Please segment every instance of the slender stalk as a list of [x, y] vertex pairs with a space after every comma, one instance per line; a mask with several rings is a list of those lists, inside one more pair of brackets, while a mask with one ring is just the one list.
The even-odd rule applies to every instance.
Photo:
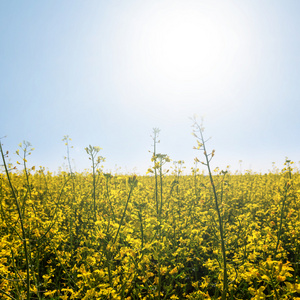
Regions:
[[[199, 124], [195, 122], [194, 125], [197, 129], [197, 132], [199, 132], [201, 141], [201, 145], [199, 145], [197, 149], [198, 149], [202, 148], [206, 161], [204, 164], [206, 165], [208, 170], [211, 186], [212, 186], [215, 203], [215, 207], [217, 212], [219, 229], [221, 241], [221, 247], [223, 262], [223, 273], [224, 271], [223, 280], [223, 285], [222, 300], [225, 300], [228, 288], [228, 281], [227, 266], [226, 251], [224, 233], [223, 223], [222, 219], [218, 202], [218, 198], [213, 178], [210, 166], [210, 162], [214, 154], [214, 150], [212, 153], [210, 157], [206, 150], [205, 142], [203, 135], [203, 130], [199, 125]], [[198, 137], [197, 135], [194, 136]]]
[[160, 203], [161, 201], [160, 205], [160, 209], [159, 213], [160, 219], [161, 220], [162, 211], [163, 203], [163, 179], [162, 166], [162, 162], [160, 165]]
[[0, 293], [1, 293], [14, 300], [15, 300], [17, 299], [13, 297], [1, 289], [0, 288]]
[[[283, 218], [284, 220], [285, 207], [286, 201], [288, 197], [288, 193], [291, 186], [290, 182], [287, 182], [285, 185], [284, 192], [281, 209], [280, 219], [280, 223], [278, 232], [277, 237], [277, 241], [275, 249], [275, 257], [277, 254], [279, 245], [281, 237], [282, 232]], [[287, 159], [285, 164], [289, 165], [288, 166], [288, 175], [290, 181], [291, 179], [291, 168], [289, 164], [291, 162], [288, 160]]]
[[133, 190], [135, 186], [136, 185], [132, 184], [131, 185], [129, 193], [125, 206], [121, 220], [117, 231], [116, 235], [114, 239], [113, 243], [114, 245], [116, 241], [121, 227], [126, 213], [129, 201]]
[[15, 193], [15, 191], [11, 181], [7, 165], [5, 159], [1, 143], [0, 144], [0, 149], [3, 162], [5, 170], [11, 191], [12, 191], [13, 197], [15, 201], [19, 217], [21, 229], [22, 231], [22, 241], [24, 249], [26, 262], [26, 270], [27, 274], [26, 283], [27, 296], [27, 300], [30, 300], [30, 279], [29, 260], [29, 256], [27, 248], [26, 235], [24, 226], [23, 222], [23, 218], [21, 212], [19, 202]]
[[153, 148], [153, 160], [154, 166], [155, 184], [155, 194], [156, 208], [157, 216], [159, 213], [158, 194], [158, 177], [156, 165], [157, 160], [156, 153], [156, 144], [160, 142], [160, 141], [156, 139], [158, 139], [158, 135], [161, 129], [155, 128], [153, 130], [154, 137], [153, 135], [153, 143], [154, 141]]
[[[284, 214], [284, 212], [286, 201], [288, 197], [288, 193], [291, 186], [290, 182], [285, 183], [284, 192], [282, 203], [280, 217], [280, 221], [279, 228], [277, 236], [277, 241], [275, 249], [275, 257], [277, 254], [279, 245], [282, 231], [282, 226]], [[291, 179], [291, 173], [290, 166], [288, 166], [288, 169], [289, 179]], [[289, 162], [288, 160], [287, 162]]]
[[277, 241], [275, 249], [275, 257], [277, 254], [279, 245], [281, 237], [282, 229], [283, 219], [285, 204], [287, 197], [287, 191], [285, 191], [284, 200], [283, 198], [281, 210], [280, 221], [279, 230], [277, 236]]
[[95, 170], [96, 168], [94, 158], [92, 160], [93, 177], [93, 197], [94, 213], [94, 220], [96, 223], [96, 177]]
[[[69, 171], [71, 175], [73, 174], [71, 166], [70, 157], [70, 150], [69, 141], [71, 141], [71, 137], [70, 139], [68, 135], [66, 135], [65, 137], [64, 135], [63, 141], [65, 141], [65, 145], [67, 146], [67, 155], [66, 159], [68, 160]], [[70, 147], [73, 148], [73, 146]]]
[[141, 249], [143, 249], [144, 245], [144, 234], [143, 225], [142, 212], [141, 207], [138, 212], [138, 215], [140, 223], [141, 237]]
[[[137, 183], [137, 180], [135, 174], [134, 176], [129, 178], [130, 190], [128, 196], [123, 213], [118, 229], [112, 244], [113, 245], [115, 244], [118, 236], [124, 219], [127, 209], [129, 201], [131, 197], [132, 192], [135, 187]], [[107, 252], [107, 254], [106, 254], [108, 258], [107, 261], [107, 265], [109, 278], [109, 282], [112, 287], [112, 276], [111, 265], [113, 257], [113, 253]]]
[[101, 149], [101, 148], [97, 146], [93, 146], [93, 148], [90, 144], [88, 148], [87, 146], [85, 149], [87, 153], [90, 157], [88, 158], [92, 161], [93, 179], [93, 191], [92, 195], [93, 199], [94, 220], [95, 223], [96, 221], [96, 215], [97, 217], [96, 210], [96, 173], [98, 165], [102, 162], [106, 160], [101, 156], [96, 157], [96, 156], [99, 152]]

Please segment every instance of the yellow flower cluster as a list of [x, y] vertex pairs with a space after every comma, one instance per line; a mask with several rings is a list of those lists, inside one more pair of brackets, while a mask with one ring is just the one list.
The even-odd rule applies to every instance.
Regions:
[[[31, 299], [220, 299], [222, 293], [223, 265], [217, 212], [214, 207], [213, 193], [208, 176], [201, 175], [184, 176], [177, 172], [175, 176], [163, 174], [163, 180], [158, 182], [159, 193], [157, 197], [154, 176], [116, 176], [100, 173], [61, 173], [57, 175], [33, 168], [25, 172], [10, 173], [10, 179], [19, 204], [20, 215], [7, 176], [0, 174], [0, 275], [0, 299], [26, 299], [26, 282], [29, 282]], [[300, 299], [300, 198], [300, 174], [287, 168], [279, 172], [262, 175], [249, 172], [243, 175], [236, 174], [214, 175], [221, 216], [224, 226], [228, 280], [228, 299]], [[157, 160], [167, 158], [157, 155]], [[23, 245], [27, 246], [27, 258]], [[20, 214], [24, 225], [22, 230]], [[160, 205], [157, 210], [157, 198]], [[26, 237], [24, 241], [22, 231]]]

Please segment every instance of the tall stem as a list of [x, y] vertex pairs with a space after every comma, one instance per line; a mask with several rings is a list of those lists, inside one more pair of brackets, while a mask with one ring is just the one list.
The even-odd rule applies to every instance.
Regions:
[[22, 240], [25, 254], [27, 275], [26, 282], [27, 296], [27, 300], [30, 300], [30, 280], [29, 261], [29, 257], [27, 248], [26, 235], [24, 226], [23, 221], [23, 217], [21, 213], [19, 202], [15, 193], [14, 187], [13, 187], [8, 170], [5, 159], [1, 143], [0, 144], [0, 149], [3, 162], [5, 170], [8, 180], [16, 205], [19, 217], [21, 229], [22, 231]]
[[196, 122], [195, 124], [200, 134], [200, 137], [202, 142], [202, 146], [203, 148], [206, 161], [205, 165], [207, 166], [209, 174], [210, 182], [212, 186], [215, 203], [215, 207], [217, 212], [218, 218], [219, 228], [221, 240], [221, 248], [223, 260], [223, 269], [224, 273], [223, 278], [223, 286], [222, 299], [226, 300], [226, 295], [228, 288], [228, 281], [227, 268], [226, 249], [225, 245], [224, 232], [222, 219], [218, 202], [218, 198], [210, 167], [210, 160], [206, 150], [205, 142], [202, 131], [203, 131], [201, 127]]
[[93, 196], [94, 212], [94, 222], [96, 222], [96, 180], [95, 167], [95, 163], [93, 155], [92, 157], [92, 161], [93, 167], [92, 165], [93, 171]]

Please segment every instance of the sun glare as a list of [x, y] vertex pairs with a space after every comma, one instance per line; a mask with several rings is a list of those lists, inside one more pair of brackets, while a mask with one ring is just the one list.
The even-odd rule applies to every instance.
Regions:
[[244, 78], [241, 74], [251, 74], [251, 60], [248, 54], [251, 37], [242, 13], [234, 6], [215, 7], [207, 2], [205, 7], [194, 2], [187, 9], [177, 3], [170, 7], [159, 6], [154, 10], [150, 11], [145, 8], [141, 14], [131, 23], [128, 29], [126, 54], [128, 58], [124, 77], [125, 81], [122, 85], [123, 93], [131, 94], [139, 100], [137, 93], [143, 97], [147, 95], [153, 99], [164, 99], [158, 103], [177, 104], [186, 102], [188, 97], [192, 104], [200, 99], [220, 99], [224, 94], [229, 95], [238, 85], [242, 86]]
[[224, 48], [224, 37], [221, 30], [214, 21], [207, 18], [199, 18], [196, 13], [175, 11], [168, 14], [166, 18], [158, 21], [153, 28], [149, 38], [149, 42], [153, 47], [153, 53], [152, 60], [155, 68], [164, 73], [164, 75], [176, 80], [181, 80], [189, 77], [210, 76], [221, 63], [223, 58], [222, 51]]
[[181, 82], [187, 80], [199, 81], [203, 79], [206, 81], [211, 80], [215, 80], [226, 73], [226, 78], [230, 73], [230, 68], [244, 51], [243, 46], [247, 37], [243, 27], [242, 20], [235, 20], [231, 18], [230, 11], [212, 11], [212, 9], [189, 8], [184, 10], [178, 6], [171, 10], [161, 10], [144, 20], [141, 26], [143, 27], [141, 36], [137, 40], [139, 55], [143, 57], [143, 62], [153, 73], [157, 73], [176, 82]]

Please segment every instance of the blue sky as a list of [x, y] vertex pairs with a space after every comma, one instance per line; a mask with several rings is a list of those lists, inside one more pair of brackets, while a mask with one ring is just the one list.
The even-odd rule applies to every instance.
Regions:
[[84, 149], [89, 144], [102, 147], [101, 155], [107, 158], [103, 169], [113, 171], [121, 167], [121, 172], [145, 174], [151, 163], [152, 140], [150, 136], [154, 127], [161, 128], [158, 152], [168, 154], [173, 161], [184, 160], [189, 171], [195, 156], [201, 158], [201, 153], [192, 149], [196, 142], [192, 134], [192, 122], [189, 118], [196, 114], [204, 117], [205, 135], [211, 138], [206, 147], [217, 150], [211, 166], [223, 168], [230, 164], [232, 171], [251, 169], [256, 172], [265, 172], [272, 169], [272, 161], [281, 169], [286, 156], [298, 164], [300, 144], [300, 100], [300, 1], [253, 0], [235, 1], [198, 0], [172, 1], [157, 0], [92, 1], [0, 1], [0, 78], [1, 120], [0, 135], [4, 150], [9, 150], [12, 163], [18, 159], [14, 152], [23, 140], [29, 141], [35, 149], [29, 160], [29, 165], [44, 166], [56, 172], [65, 162], [66, 149], [62, 139], [65, 134], [72, 138], [70, 156], [77, 172], [91, 167]]

